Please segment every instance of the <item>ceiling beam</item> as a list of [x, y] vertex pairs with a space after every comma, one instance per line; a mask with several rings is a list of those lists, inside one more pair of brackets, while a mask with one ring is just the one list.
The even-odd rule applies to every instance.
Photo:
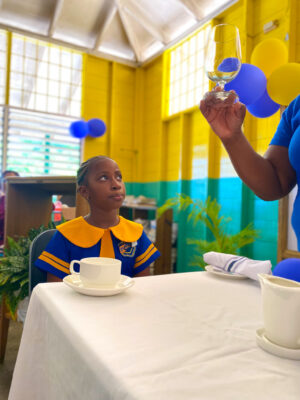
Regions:
[[53, 36], [56, 26], [57, 22], [59, 18], [63, 7], [64, 1], [65, 0], [57, 0], [56, 3], [53, 15], [49, 25], [48, 32], [48, 36], [51, 37]]
[[80, 52], [92, 55], [109, 60], [114, 60], [113, 61], [133, 67], [139, 67], [141, 64], [132, 59], [120, 57], [120, 56], [108, 54], [102, 51], [96, 51], [90, 48], [88, 48], [65, 41], [46, 36], [46, 35], [39, 34], [22, 29], [13, 27], [0, 23], [0, 29], [6, 30], [10, 32], [16, 33], [36, 39], [49, 42], [59, 46], [62, 46], [70, 48]]
[[127, 36], [129, 42], [135, 55], [137, 62], [141, 62], [142, 60], [142, 52], [138, 43], [136, 37], [130, 24], [127, 19], [125, 12], [121, 9], [124, 8], [120, 5], [119, 0], [116, 0], [116, 2], [120, 18], [123, 25], [124, 30]]
[[163, 31], [159, 29], [154, 25], [153, 20], [151, 20], [147, 17], [143, 11], [143, 8], [138, 3], [134, 3], [134, 11], [133, 11], [127, 6], [123, 6], [122, 9], [129, 15], [139, 24], [152, 36], [157, 40], [165, 45], [169, 42], [169, 38], [167, 38]]
[[98, 21], [97, 35], [94, 42], [93, 50], [97, 50], [100, 46], [102, 39], [103, 35], [107, 28], [111, 23], [117, 11], [117, 7], [114, 2], [110, 1], [108, 2], [104, 2], [104, 5], [101, 11]]

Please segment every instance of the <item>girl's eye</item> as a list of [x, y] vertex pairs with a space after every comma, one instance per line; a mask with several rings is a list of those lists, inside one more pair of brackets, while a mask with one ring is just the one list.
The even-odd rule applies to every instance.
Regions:
[[116, 177], [118, 178], [117, 179], [120, 181], [122, 181], [122, 176], [120, 175]]
[[103, 175], [99, 177], [99, 181], [100, 180], [102, 181], [107, 180], [107, 176], [105, 175]]

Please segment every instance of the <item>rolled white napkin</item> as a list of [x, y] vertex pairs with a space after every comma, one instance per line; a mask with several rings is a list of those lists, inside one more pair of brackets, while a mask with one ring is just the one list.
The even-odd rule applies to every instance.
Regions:
[[258, 280], [257, 274], [259, 273], [272, 274], [271, 270], [272, 266], [270, 260], [266, 260], [262, 261], [250, 259], [249, 258], [235, 255], [216, 252], [208, 252], [203, 255], [204, 261], [208, 264], [213, 266], [221, 270], [229, 273], [233, 273], [243, 275], [255, 280]]

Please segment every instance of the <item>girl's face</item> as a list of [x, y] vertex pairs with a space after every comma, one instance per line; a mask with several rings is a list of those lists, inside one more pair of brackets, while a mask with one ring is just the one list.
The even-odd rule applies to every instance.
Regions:
[[91, 207], [96, 207], [108, 211], [120, 208], [124, 200], [126, 192], [124, 183], [122, 179], [122, 175], [117, 164], [112, 159], [104, 159], [94, 162], [90, 168], [86, 177], [86, 185], [80, 187], [80, 192], [88, 201]]

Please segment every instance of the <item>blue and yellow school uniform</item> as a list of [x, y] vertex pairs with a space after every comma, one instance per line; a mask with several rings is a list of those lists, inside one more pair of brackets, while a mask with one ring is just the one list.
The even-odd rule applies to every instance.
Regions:
[[46, 248], [35, 263], [37, 267], [54, 275], [62, 279], [67, 275], [70, 274], [69, 265], [72, 260], [80, 260], [86, 257], [107, 257], [119, 259], [122, 263], [121, 273], [130, 277], [134, 276], [141, 272], [160, 256], [159, 252], [152, 242], [148, 238], [143, 229], [142, 225], [120, 217], [120, 221], [118, 225], [105, 229], [98, 228], [87, 223], [83, 217], [82, 216], [57, 226], [57, 230]]

